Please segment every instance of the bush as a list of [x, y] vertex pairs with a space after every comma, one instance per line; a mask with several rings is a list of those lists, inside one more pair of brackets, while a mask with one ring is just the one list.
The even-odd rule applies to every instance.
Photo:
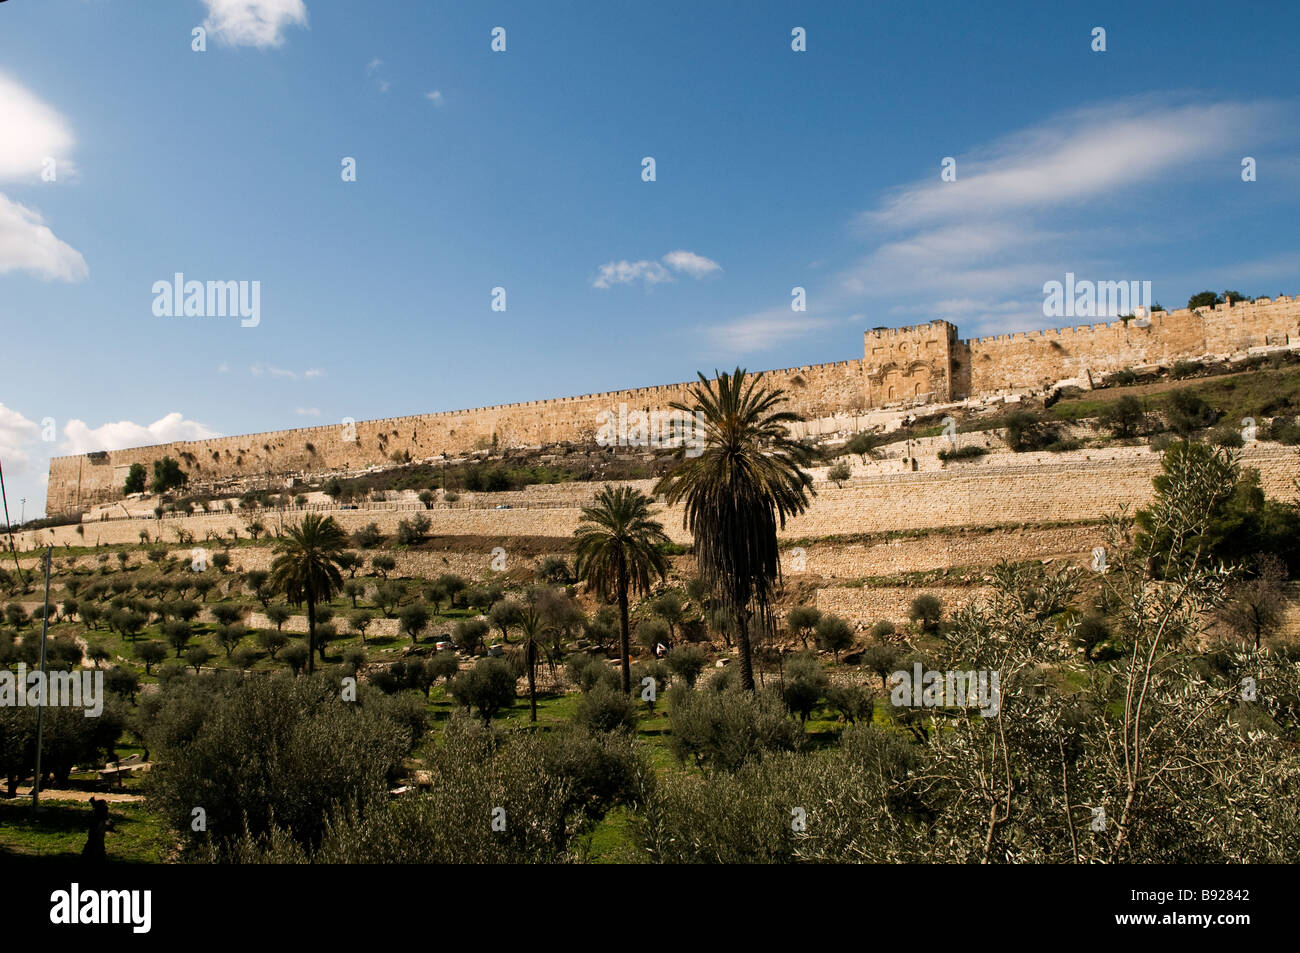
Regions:
[[489, 627], [486, 621], [479, 619], [467, 619], [457, 623], [453, 629], [452, 640], [459, 649], [467, 654], [475, 654], [489, 632]]
[[575, 723], [580, 727], [593, 732], [635, 731], [637, 718], [637, 703], [622, 691], [605, 684], [597, 684], [591, 691], [583, 694], [579, 701], [574, 717]]
[[693, 688], [699, 676], [705, 665], [705, 655], [702, 649], [695, 645], [685, 644], [673, 648], [668, 654], [666, 660], [669, 669], [684, 681], [688, 687]]
[[1126, 395], [1110, 406], [1101, 416], [1101, 424], [1111, 430], [1115, 437], [1124, 438], [1135, 436], [1140, 430], [1145, 419], [1145, 415], [1141, 401], [1132, 395]]
[[1172, 430], [1184, 437], [1214, 424], [1220, 415], [1201, 398], [1185, 390], [1177, 390], [1170, 395], [1166, 411], [1166, 416]]
[[244, 838], [225, 858], [236, 862], [299, 863], [309, 860], [325, 864], [347, 863], [548, 864], [580, 859], [587, 833], [614, 805], [635, 803], [650, 786], [650, 769], [622, 734], [593, 735], [574, 729], [542, 734], [499, 736], [456, 713], [448, 722], [444, 741], [427, 756], [430, 784], [427, 792], [373, 804], [369, 811], [337, 810], [318, 851], [305, 848], [288, 832], [278, 832], [266, 841]]
[[1006, 417], [1004, 423], [1007, 444], [1011, 450], [1018, 453], [1045, 449], [1050, 444], [1059, 439], [1059, 433], [1055, 428], [1026, 411], [1014, 411]]
[[586, 693], [601, 685], [613, 687], [622, 685], [619, 676], [606, 662], [603, 658], [583, 653], [570, 658], [566, 665], [566, 673], [570, 681]]
[[638, 622], [635, 631], [635, 637], [637, 644], [653, 657], [657, 646], [661, 644], [667, 646], [670, 641], [668, 624], [661, 619], [652, 616]]
[[555, 585], [561, 585], [568, 584], [573, 578], [567, 563], [562, 557], [553, 555], [544, 558], [538, 566], [536, 573], [537, 577], [540, 581]]
[[896, 625], [890, 620], [880, 620], [873, 624], [868, 631], [868, 636], [880, 642], [896, 633]]
[[825, 697], [828, 705], [840, 713], [848, 723], [854, 723], [861, 720], [870, 723], [874, 708], [874, 700], [872, 695], [864, 686], [848, 683], [834, 683], [826, 690]]
[[503, 708], [513, 703], [516, 697], [516, 677], [508, 663], [501, 659], [493, 658], [479, 659], [474, 668], [457, 676], [450, 684], [449, 689], [456, 701], [467, 708], [476, 708], [485, 725]]
[[383, 537], [376, 523], [371, 522], [363, 528], [352, 532], [352, 542], [354, 547], [358, 549], [373, 549], [381, 544]]
[[784, 700], [790, 711], [799, 715], [801, 722], [805, 722], [824, 694], [829, 684], [826, 674], [816, 657], [809, 653], [800, 653], [791, 657], [784, 667]]
[[1232, 449], [1239, 449], [1243, 447], [1245, 442], [1240, 429], [1227, 424], [1221, 424], [1213, 429], [1208, 436], [1208, 441], [1216, 446]]
[[[168, 685], [145, 734], [160, 763], [147, 776], [148, 800], [183, 837], [224, 841], [245, 834], [264, 835], [273, 821], [298, 840], [310, 844], [324, 832], [326, 814], [334, 805], [349, 804], [361, 809], [384, 802], [411, 744], [409, 725], [376, 695], [363, 692], [355, 703], [340, 700], [337, 683], [323, 676], [307, 679], [266, 678], [225, 680], [207, 676]], [[191, 811], [200, 805], [206, 813], [207, 833], [191, 834]]]
[[835, 483], [840, 486], [851, 477], [851, 469], [847, 463], [839, 463], [832, 466], [828, 469], [827, 476], [828, 480]]
[[943, 448], [939, 450], [938, 457], [942, 462], [957, 461], [982, 457], [988, 453], [988, 449], [980, 445], [969, 444], [964, 446], [951, 448]]
[[310, 653], [306, 643], [298, 641], [283, 648], [280, 659], [289, 665], [294, 675], [297, 676], [306, 666]]
[[1273, 419], [1265, 429], [1264, 439], [1288, 445], [1300, 445], [1300, 424], [1295, 417], [1285, 416], [1278, 416]]
[[923, 631], [933, 631], [937, 628], [942, 615], [942, 604], [939, 598], [931, 594], [921, 594], [913, 599], [909, 608], [909, 619], [920, 624]]
[[1176, 379], [1184, 379], [1192, 376], [1202, 369], [1202, 364], [1198, 362], [1186, 360], [1178, 360], [1174, 364], [1171, 370], [1171, 376]]
[[671, 747], [677, 758], [684, 763], [690, 760], [702, 768], [735, 772], [748, 762], [759, 761], [772, 752], [799, 750], [805, 741], [799, 726], [787, 716], [785, 706], [773, 691], [698, 691], [676, 687], [671, 692]]
[[853, 628], [842, 618], [836, 615], [826, 614], [820, 618], [815, 628], [816, 641], [820, 648], [834, 653], [837, 663], [839, 653], [853, 644], [854, 640]]
[[420, 514], [409, 520], [399, 520], [396, 536], [397, 542], [402, 545], [416, 545], [422, 542], [427, 538], [431, 525], [430, 517]]

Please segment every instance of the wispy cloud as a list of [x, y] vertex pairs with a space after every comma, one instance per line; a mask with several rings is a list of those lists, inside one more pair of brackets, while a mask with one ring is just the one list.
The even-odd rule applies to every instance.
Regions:
[[596, 276], [591, 283], [594, 288], [608, 289], [615, 285], [642, 282], [647, 286], [674, 281], [672, 272], [683, 273], [698, 279], [721, 270], [721, 266], [715, 261], [687, 250], [675, 250], [666, 254], [658, 261], [645, 260], [631, 261], [626, 260], [612, 261], [600, 266]]
[[202, 0], [208, 11], [208, 16], [204, 22], [204, 28], [220, 42], [232, 46], [251, 46], [257, 48], [271, 48], [283, 45], [285, 29], [293, 26], [307, 27], [307, 9], [303, 0]]
[[788, 308], [777, 308], [747, 315], [718, 326], [706, 329], [712, 348], [725, 354], [734, 354], [761, 351], [779, 344], [807, 335], [810, 331], [832, 326], [840, 322], [826, 317], [813, 317], [804, 312], [794, 312]]
[[295, 409], [295, 413], [300, 416], [320, 417], [321, 412], [319, 408], [313, 407], [299, 407]]
[[309, 379], [315, 379], [325, 376], [322, 369], [314, 368], [301, 372], [260, 363], [254, 363], [249, 369], [252, 376], [257, 377], [276, 377], [290, 380]]
[[384, 60], [378, 57], [374, 57], [367, 65], [366, 70], [367, 77], [371, 78], [375, 83], [380, 93], [387, 93], [391, 85], [389, 81], [380, 74], [384, 64]]
[[431, 102], [434, 105], [439, 107], [443, 105], [444, 99], [442, 92], [438, 90], [432, 90], [425, 93], [425, 98]]

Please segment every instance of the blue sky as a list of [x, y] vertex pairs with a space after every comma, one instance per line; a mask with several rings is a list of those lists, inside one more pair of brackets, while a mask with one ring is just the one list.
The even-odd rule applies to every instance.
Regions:
[[[0, 9], [0, 445], [12, 510], [24, 495], [28, 518], [41, 510], [49, 455], [466, 407], [677, 381], [735, 363], [761, 369], [860, 357], [864, 328], [948, 318], [965, 337], [1061, 323], [1042, 318], [1042, 283], [1054, 279], [1151, 280], [1156, 300], [1173, 308], [1204, 287], [1261, 295], [1300, 292], [1300, 133], [1295, 45], [1300, 9], [1295, 3], [1035, 3], [462, 3], [314, 0], [8, 0]], [[196, 280], [260, 281], [260, 323], [244, 328], [236, 317], [155, 317], [152, 286], [178, 272]], [[957, 182], [940, 182], [941, 161], [956, 158]], [[1257, 159], [1257, 181], [1241, 181], [1242, 157]], [[357, 182], [341, 181], [342, 158], [356, 158]], [[790, 310], [793, 287], [807, 289], [807, 311]], [[491, 51], [492, 28], [506, 28], [506, 51]], [[506, 311], [491, 311], [492, 288], [506, 288]], [[642, 181], [642, 157], [655, 157], [656, 182]], [[806, 52], [791, 50], [792, 28], [806, 29]], [[206, 52], [191, 50], [197, 26], [206, 26]], [[1096, 26], [1106, 29], [1106, 52], [1091, 49]]]

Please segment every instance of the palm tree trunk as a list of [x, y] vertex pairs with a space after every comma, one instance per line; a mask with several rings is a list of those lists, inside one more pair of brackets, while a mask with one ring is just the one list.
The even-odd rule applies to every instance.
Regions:
[[315, 604], [314, 593], [309, 589], [306, 596], [309, 632], [309, 654], [307, 666], [307, 672], [309, 676], [314, 673], [315, 639]]
[[740, 654], [740, 674], [742, 690], [753, 691], [755, 687], [753, 672], [749, 631], [749, 625], [750, 615], [747, 609], [741, 608], [737, 613], [738, 639]]
[[620, 615], [620, 648], [622, 660], [622, 688], [624, 693], [630, 695], [631, 691], [630, 666], [630, 645], [627, 572], [625, 567], [620, 565], [618, 581], [618, 595]]
[[530, 702], [530, 719], [534, 724], [537, 720], [536, 693], [535, 680], [536, 650], [535, 643], [530, 637], [528, 642], [527, 651], [528, 679]]

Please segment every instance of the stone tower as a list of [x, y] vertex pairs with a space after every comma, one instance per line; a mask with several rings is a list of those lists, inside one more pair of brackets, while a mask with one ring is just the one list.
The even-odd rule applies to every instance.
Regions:
[[965, 394], [957, 394], [954, 381], [963, 369], [955, 325], [943, 320], [934, 320], [927, 324], [898, 328], [876, 328], [865, 332], [864, 373], [867, 406], [875, 407], [909, 403], [943, 402]]

